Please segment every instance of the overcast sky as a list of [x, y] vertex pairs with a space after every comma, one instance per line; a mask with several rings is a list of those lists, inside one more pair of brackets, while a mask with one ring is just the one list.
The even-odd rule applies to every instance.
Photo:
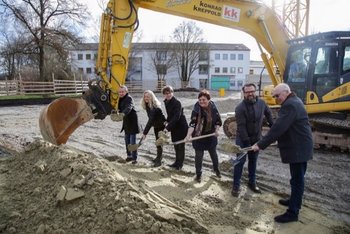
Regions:
[[[340, 30], [350, 30], [350, 14], [349, 12], [350, 0], [310, 0], [310, 20], [309, 31], [310, 33]], [[141, 42], [168, 41], [174, 30], [183, 20], [188, 20], [188, 19], [170, 15], [155, 12], [143, 9], [139, 9], [139, 28], [142, 32], [142, 37]], [[214, 43], [242, 43], [251, 49], [251, 60], [261, 60], [259, 51], [255, 39], [244, 32], [202, 22], [196, 21], [197, 26], [203, 29], [204, 37], [207, 42]], [[96, 0], [87, 0], [92, 10], [96, 15], [100, 15], [102, 11], [96, 7]], [[269, 4], [270, 0], [266, 0]]]

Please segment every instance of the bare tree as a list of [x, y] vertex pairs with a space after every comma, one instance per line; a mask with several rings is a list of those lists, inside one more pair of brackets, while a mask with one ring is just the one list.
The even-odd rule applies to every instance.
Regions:
[[184, 21], [173, 31], [173, 40], [175, 41], [173, 49], [174, 55], [174, 60], [178, 68], [179, 77], [182, 82], [184, 87], [188, 85], [192, 75], [198, 68], [199, 57], [200, 51], [206, 49], [206, 45], [204, 44], [203, 31], [192, 21]]
[[12, 29], [7, 26], [8, 25], [5, 18], [1, 18], [3, 23], [0, 27], [0, 65], [5, 74], [8, 79], [14, 79], [20, 68], [27, 63], [28, 63], [29, 57], [26, 53], [26, 46], [28, 42], [28, 39], [23, 31], [20, 31], [20, 29]]
[[166, 74], [167, 74], [168, 70], [174, 66], [174, 54], [172, 48], [172, 44], [168, 43], [154, 43], [154, 45], [156, 49], [155, 53], [151, 56], [151, 61], [153, 70], [155, 70], [157, 74], [157, 80], [160, 81], [164, 81]]
[[87, 9], [85, 5], [79, 3], [75, 0], [0, 0], [0, 5], [4, 10], [3, 15], [12, 19], [15, 24], [15, 27], [22, 27], [30, 36], [30, 40], [27, 45], [26, 50], [37, 56], [38, 68], [39, 68], [40, 80], [48, 80], [48, 76], [45, 76], [45, 63], [46, 59], [45, 55], [45, 51], [49, 50], [53, 50], [60, 56], [65, 56], [67, 48], [77, 42], [79, 38], [76, 36], [77, 26], [83, 25], [85, 20], [87, 19]]

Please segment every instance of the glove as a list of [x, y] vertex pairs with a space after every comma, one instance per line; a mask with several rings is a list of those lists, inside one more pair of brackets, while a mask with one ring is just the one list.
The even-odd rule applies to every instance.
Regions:
[[110, 116], [112, 121], [114, 121], [118, 122], [123, 121], [123, 119], [125, 115], [124, 113], [111, 113], [111, 114]]

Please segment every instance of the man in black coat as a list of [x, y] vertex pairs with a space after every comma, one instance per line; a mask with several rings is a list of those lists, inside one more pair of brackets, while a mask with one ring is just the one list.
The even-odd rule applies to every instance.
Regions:
[[313, 156], [313, 146], [312, 133], [307, 113], [302, 101], [292, 92], [287, 84], [281, 83], [275, 87], [272, 93], [278, 104], [281, 104], [281, 109], [279, 110], [278, 117], [268, 133], [252, 147], [254, 151], [264, 149], [272, 143], [277, 140], [281, 158], [283, 163], [289, 163], [291, 177], [290, 181], [291, 189], [291, 194], [288, 200], [281, 199], [279, 203], [288, 207], [287, 211], [283, 214], [275, 217], [275, 222], [285, 223], [287, 222], [298, 221], [298, 216], [302, 203], [302, 199], [304, 191], [304, 177], [307, 167], [307, 161], [311, 160]]
[[[173, 142], [185, 139], [187, 134], [188, 126], [186, 119], [183, 113], [183, 109], [180, 101], [174, 96], [174, 92], [172, 86], [165, 86], [162, 90], [164, 97], [164, 101], [167, 114], [165, 130], [163, 131], [167, 132], [167, 131], [171, 132], [171, 138]], [[183, 165], [185, 154], [185, 142], [180, 144], [174, 145], [175, 152], [176, 158], [175, 162], [169, 166], [179, 170], [183, 167]]]
[[118, 90], [119, 96], [118, 110], [123, 116], [124, 114], [123, 121], [123, 125], [121, 131], [125, 130], [125, 135], [124, 139], [125, 139], [126, 150], [127, 156], [126, 161], [134, 161], [131, 163], [135, 164], [137, 161], [137, 152], [136, 150], [132, 152], [128, 151], [128, 145], [132, 144], [136, 144], [136, 134], [140, 133], [139, 132], [139, 130], [138, 117], [135, 108], [133, 98], [129, 95], [128, 90], [126, 86], [122, 85]]
[[[235, 114], [237, 125], [236, 140], [236, 144], [243, 148], [248, 147], [256, 143], [261, 138], [261, 134], [264, 116], [265, 116], [268, 124], [271, 128], [273, 121], [271, 111], [264, 101], [258, 98], [255, 93], [256, 91], [256, 86], [252, 83], [247, 83], [242, 88], [244, 98], [237, 106], [235, 109]], [[259, 152], [248, 151], [248, 186], [254, 193], [261, 193], [261, 191], [257, 185], [256, 180], [256, 169]], [[233, 179], [233, 186], [231, 194], [236, 197], [238, 197], [240, 192], [240, 184], [244, 165], [246, 160], [246, 156], [243, 156], [239, 162], [234, 168]], [[238, 158], [242, 154], [237, 154]]]

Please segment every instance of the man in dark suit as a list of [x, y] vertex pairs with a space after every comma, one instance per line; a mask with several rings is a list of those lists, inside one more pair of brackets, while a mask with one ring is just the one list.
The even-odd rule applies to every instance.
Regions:
[[[262, 130], [264, 115], [270, 128], [272, 126], [273, 122], [271, 111], [264, 101], [256, 96], [256, 86], [252, 83], [247, 83], [242, 88], [244, 99], [239, 103], [235, 109], [235, 113], [237, 126], [236, 137], [236, 144], [242, 148], [249, 147], [257, 142], [262, 137]], [[256, 171], [259, 152], [248, 151], [248, 186], [254, 193], [261, 193], [261, 191], [257, 185], [256, 180]], [[233, 181], [233, 185], [231, 193], [233, 196], [238, 197], [240, 192], [240, 187], [244, 164], [246, 160], [246, 155], [234, 166]], [[241, 156], [241, 152], [237, 157]]]
[[275, 221], [281, 223], [285, 223], [294, 221], [298, 221], [298, 215], [301, 207], [304, 190], [304, 177], [307, 167], [307, 161], [311, 160], [313, 156], [313, 147], [312, 134], [307, 113], [302, 102], [295, 94], [291, 92], [290, 88], [286, 83], [281, 83], [274, 88], [272, 94], [278, 104], [281, 104], [281, 109], [279, 110], [278, 117], [267, 134], [251, 148], [255, 151], [265, 148], [277, 140], [282, 163], [289, 163], [291, 177], [290, 181], [291, 189], [291, 194], [289, 199], [285, 200], [281, 199], [279, 203], [288, 207], [287, 211], [283, 214], [275, 217]]

